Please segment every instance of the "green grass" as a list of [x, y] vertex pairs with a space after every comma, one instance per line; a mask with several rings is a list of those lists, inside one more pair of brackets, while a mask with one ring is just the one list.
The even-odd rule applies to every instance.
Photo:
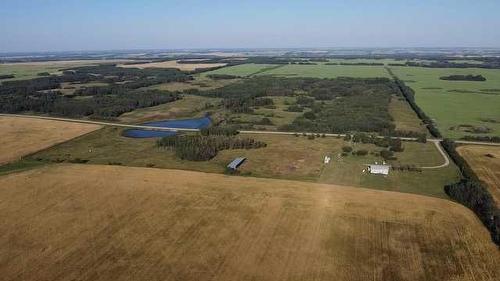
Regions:
[[396, 130], [407, 131], [412, 131], [422, 133], [428, 133], [427, 129], [422, 122], [403, 97], [393, 96], [389, 105], [389, 114], [393, 117]]
[[[214, 74], [225, 74], [241, 76], [262, 75], [272, 75], [288, 77], [302, 77], [325, 78], [348, 77], [370, 78], [373, 77], [389, 77], [383, 66], [353, 66], [327, 65], [324, 63], [320, 62], [315, 65], [279, 65], [257, 64], [246, 64], [235, 66], [227, 67], [208, 72], [203, 73], [203, 75]], [[358, 62], [348, 60], [346, 62]], [[381, 63], [386, 61], [377, 61]]]
[[274, 69], [264, 72], [258, 75], [273, 75], [285, 77], [301, 77], [324, 78], [349, 77], [363, 78], [382, 77], [389, 77], [383, 66], [353, 66], [331, 65], [327, 65], [323, 63], [319, 63], [316, 65], [285, 65], [282, 67]]
[[[245, 150], [225, 150], [209, 161], [186, 161], [177, 159], [173, 151], [157, 149], [154, 139], [132, 139], [121, 136], [122, 129], [112, 128], [105, 128], [77, 139], [56, 146], [31, 156], [30, 159], [45, 162], [73, 161], [77, 158], [87, 160], [89, 164], [106, 164], [191, 170], [216, 173], [223, 173], [227, 164], [237, 156], [247, 157], [248, 161], [240, 168], [242, 174], [267, 178], [277, 178], [327, 183], [415, 193], [445, 198], [443, 190], [444, 185], [458, 180], [459, 176], [457, 169], [452, 165], [446, 168], [419, 172], [392, 172], [387, 177], [363, 174], [361, 170], [366, 169], [365, 164], [383, 161], [376, 155], [341, 157], [342, 147], [349, 144], [340, 139], [328, 137], [311, 140], [302, 136], [256, 135], [245, 135], [267, 143], [265, 148]], [[390, 164], [411, 164], [419, 166], [433, 166], [442, 164], [443, 160], [432, 143], [425, 144], [404, 142], [405, 151], [396, 155], [398, 159]], [[376, 152], [382, 149], [370, 144], [353, 144], [354, 150], [365, 149], [371, 152]], [[325, 155], [332, 155], [332, 162], [327, 165], [322, 164]]]
[[[429, 116], [435, 120], [441, 133], [446, 137], [457, 139], [465, 135], [470, 135], [472, 134], [458, 130], [450, 130], [450, 128], [463, 124], [488, 127], [493, 130], [488, 134], [480, 134], [483, 135], [500, 135], [500, 92], [494, 90], [500, 90], [500, 70], [478, 69], [453, 69], [449, 68], [443, 69], [415, 67], [390, 67], [400, 79], [405, 80], [407, 85], [415, 90], [417, 103]], [[452, 75], [468, 75], [466, 74], [483, 75], [488, 80], [483, 82], [463, 81], [450, 81], [440, 80], [438, 77]], [[481, 121], [485, 119], [497, 120], [497, 123]], [[483, 90], [490, 90], [488, 93]]]
[[142, 123], [147, 121], [156, 120], [168, 119], [187, 118], [202, 117], [207, 111], [211, 111], [211, 109], [206, 109], [205, 106], [208, 103], [216, 105], [221, 99], [184, 94], [182, 98], [176, 101], [146, 108], [137, 109], [127, 113], [122, 114], [119, 118], [120, 121], [126, 123]]
[[33, 159], [25, 159], [10, 163], [0, 166], [0, 176], [6, 175], [11, 173], [24, 171], [27, 170], [39, 167], [47, 164], [47, 162], [43, 161], [37, 161]]
[[277, 65], [267, 64], [241, 64], [243, 65], [239, 65], [226, 67], [211, 71], [202, 73], [202, 76], [206, 76], [212, 74], [224, 74], [240, 76], [244, 77], [247, 76], [260, 72], [268, 68], [272, 68], [276, 66]]

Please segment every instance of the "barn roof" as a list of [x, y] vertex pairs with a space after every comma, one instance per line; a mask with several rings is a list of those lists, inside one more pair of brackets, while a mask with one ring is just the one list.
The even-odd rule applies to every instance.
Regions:
[[229, 163], [227, 167], [234, 170], [235, 169], [236, 169], [247, 159], [244, 157], [237, 157], [239, 158], [235, 158], [231, 163]]

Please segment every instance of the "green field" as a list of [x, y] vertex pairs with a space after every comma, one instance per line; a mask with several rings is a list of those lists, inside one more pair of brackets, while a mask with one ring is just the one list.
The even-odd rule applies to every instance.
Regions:
[[[467, 69], [408, 67], [391, 67], [394, 73], [410, 87], [415, 90], [417, 103], [429, 116], [435, 120], [441, 133], [446, 137], [455, 138], [459, 138], [465, 135], [500, 135], [500, 70], [478, 69], [471, 68]], [[440, 80], [439, 77], [453, 75], [468, 75], [466, 74], [482, 75], [488, 80], [483, 82], [463, 81], [450, 81]], [[473, 134], [469, 132], [465, 132], [462, 128], [456, 128], [460, 125], [469, 125], [489, 128], [492, 132], [485, 134]]]
[[16, 63], [0, 64], [0, 75], [14, 74], [16, 78], [1, 80], [0, 81], [4, 81], [15, 80], [30, 79], [38, 77], [38, 73], [47, 72], [51, 74], [61, 74], [61, 69], [80, 66], [95, 65], [102, 63], [109, 63], [120, 62], [116, 60], [78, 60], [74, 61], [62, 61], [42, 62], [20, 63]]
[[291, 65], [291, 64], [264, 72], [258, 75], [272, 75], [286, 77], [301, 77], [324, 78], [349, 77], [365, 78], [380, 77], [389, 77], [383, 66], [354, 66], [332, 65], [327, 65], [322, 63], [315, 65]]
[[[189, 161], [177, 159], [173, 151], [156, 148], [155, 139], [132, 139], [121, 136], [122, 129], [112, 128], [105, 128], [74, 140], [56, 146], [31, 156], [28, 160], [36, 160], [52, 162], [80, 162], [85, 161], [90, 164], [105, 164], [190, 170], [217, 173], [223, 173], [227, 164], [236, 157], [241, 156], [247, 157], [248, 161], [240, 168], [242, 175], [270, 178], [276, 178], [328, 183], [421, 194], [445, 198], [443, 190], [444, 185], [458, 180], [459, 174], [454, 164], [444, 168], [419, 172], [408, 172], [392, 171], [387, 177], [362, 173], [367, 164], [383, 161], [381, 157], [373, 154], [382, 149], [371, 144], [350, 144], [341, 139], [329, 137], [311, 140], [304, 136], [262, 135], [245, 135], [267, 143], [267, 147], [258, 149], [244, 150], [225, 150], [209, 161]], [[404, 142], [405, 151], [395, 155], [399, 159], [389, 162], [393, 165], [411, 164], [417, 166], [436, 166], [445, 162], [432, 143], [425, 144], [410, 142]], [[364, 156], [340, 156], [344, 145], [351, 145], [355, 150], [366, 149], [371, 153]], [[327, 165], [322, 164], [325, 155], [333, 157], [331, 163]]]
[[265, 70], [269, 68], [277, 67], [279, 65], [265, 64], [256, 64], [250, 63], [252, 64], [245, 64], [233, 66], [225, 67], [215, 70], [207, 72], [202, 73], [202, 76], [206, 76], [212, 74], [223, 74], [241, 76], [243, 77], [252, 75]]

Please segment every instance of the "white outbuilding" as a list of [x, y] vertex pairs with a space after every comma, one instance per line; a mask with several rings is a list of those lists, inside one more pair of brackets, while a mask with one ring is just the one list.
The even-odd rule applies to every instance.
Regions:
[[372, 174], [380, 174], [387, 175], [389, 174], [390, 166], [388, 165], [368, 165], [368, 171]]

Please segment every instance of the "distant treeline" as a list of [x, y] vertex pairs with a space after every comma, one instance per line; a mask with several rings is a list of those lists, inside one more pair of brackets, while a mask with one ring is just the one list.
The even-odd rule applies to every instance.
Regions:
[[[118, 116], [123, 113], [139, 108], [152, 106], [173, 101], [179, 98], [179, 94], [156, 90], [143, 91], [136, 89], [160, 83], [179, 81], [185, 81], [193, 78], [175, 69], [149, 69], [119, 68], [112, 65], [97, 66], [81, 67], [70, 70], [64, 70], [62, 76], [54, 76], [40, 77], [28, 80], [6, 81], [0, 85], [0, 112], [9, 113], [17, 113], [27, 111], [72, 117], [88, 116], [98, 118], [110, 118]], [[62, 82], [70, 82], [87, 83], [94, 81], [109, 83], [109, 86], [83, 88], [78, 90], [72, 95], [64, 95], [58, 91]]]
[[463, 157], [462, 158], [456, 150], [455, 143], [449, 139], [442, 142], [443, 146], [457, 166], [459, 167], [464, 178], [460, 181], [456, 183], [444, 186], [446, 194], [455, 200], [473, 210], [490, 232], [493, 241], [498, 245], [500, 245], [500, 210], [488, 190], [479, 179], [478, 177]]
[[86, 95], [85, 98], [76, 98], [64, 95], [57, 91], [52, 91], [34, 94], [0, 95], [0, 112], [7, 113], [34, 112], [69, 117], [83, 117], [87, 116], [95, 118], [110, 118], [115, 117], [138, 108], [149, 107], [174, 101], [180, 98], [177, 93], [170, 93], [157, 90], [148, 90], [150, 91], [127, 92], [120, 94], [106, 94]]
[[392, 76], [400, 91], [420, 119], [425, 123], [427, 128], [433, 137], [441, 138], [442, 136], [438, 129], [432, 120], [417, 104], [415, 100], [415, 94], [413, 90], [409, 87], [393, 73], [391, 69], [387, 68], [388, 73]]
[[498, 136], [477, 136], [467, 135], [461, 138], [464, 140], [469, 141], [474, 141], [489, 142], [500, 143], [500, 137]]
[[[409, 66], [416, 67], [439, 68], [475, 68], [496, 69], [500, 68], [500, 60], [491, 59], [493, 60], [485, 60], [481, 63], [468, 63], [456, 62], [445, 60], [441, 60], [426, 62], [420, 62], [410, 61], [403, 63], [392, 63], [388, 65], [392, 66]], [[477, 60], [482, 60], [480, 59], [474, 59]]]
[[170, 136], [164, 137], [157, 141], [158, 148], [159, 147], [174, 149], [176, 156], [181, 159], [193, 161], [207, 161], [216, 156], [219, 151], [230, 149], [252, 149], [265, 147], [266, 143], [255, 140], [251, 138], [241, 138], [225, 135], [213, 135], [209, 134], [207, 135], [190, 135]]
[[348, 66], [352, 65], [359, 66], [382, 66], [385, 64], [383, 63], [378, 63], [372, 62], [374, 63], [362, 62], [351, 62], [353, 63], [347, 62], [328, 62], [330, 63], [325, 63], [325, 65], [339, 65]]
[[214, 80], [220, 80], [235, 79], [240, 78], [240, 76], [225, 74], [210, 74], [206, 76]]
[[11, 74], [7, 74], [5, 75], [0, 75], [0, 80], [7, 79], [15, 78], [15, 75]]
[[442, 80], [463, 81], [486, 81], [486, 79], [484, 76], [480, 75], [451, 75], [449, 76], [443, 76], [439, 78]]

